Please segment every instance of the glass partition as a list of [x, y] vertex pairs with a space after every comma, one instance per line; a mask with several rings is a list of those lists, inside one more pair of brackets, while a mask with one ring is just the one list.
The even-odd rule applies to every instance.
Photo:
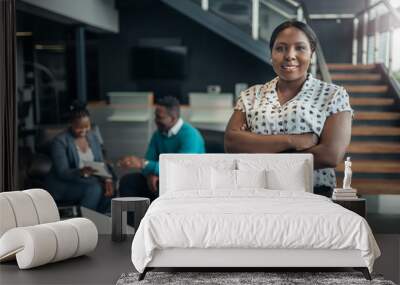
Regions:
[[[260, 0], [256, 1], [248, 0], [233, 0], [229, 1], [223, 0], [208, 0], [206, 3], [209, 11], [223, 18], [236, 26], [248, 34], [252, 36], [253, 22], [253, 13], [258, 13], [258, 39], [265, 41], [269, 41], [270, 37], [275, 26], [280, 23], [289, 19], [296, 18], [298, 8], [285, 1], [269, 0]], [[191, 0], [201, 6], [202, 4], [202, 0]], [[259, 4], [254, 10], [253, 8], [254, 3]]]
[[[400, 86], [400, 55], [399, 57], [397, 53], [397, 56], [392, 56], [392, 66], [393, 76], [397, 81], [399, 84]], [[393, 46], [392, 51], [399, 51], [400, 49], [400, 28], [398, 28], [393, 31]]]
[[209, 11], [218, 15], [225, 19], [239, 28], [245, 32], [251, 35], [252, 27], [252, 0], [235, 0], [231, 1], [217, 0], [209, 0]]
[[[360, 32], [357, 39], [360, 43], [360, 46], [366, 46], [357, 57], [357, 62], [353, 63], [366, 63], [370, 64], [379, 63], [383, 63], [396, 80], [399, 82], [400, 74], [400, 58], [395, 54], [400, 48], [400, 24], [398, 19], [390, 12], [388, 7], [382, 1], [374, 0], [370, 2], [372, 8], [356, 16], [360, 23]], [[394, 9], [400, 7], [400, 0], [391, 0], [389, 2]], [[365, 22], [364, 17], [366, 13], [367, 17]]]
[[201, 6], [201, 4], [202, 0], [191, 0], [191, 1], [196, 3]]
[[259, 14], [259, 31], [260, 39], [269, 42], [273, 30], [278, 24], [295, 17], [296, 14], [293, 8], [290, 12], [286, 7], [286, 9], [282, 7], [282, 5], [279, 6], [271, 1], [260, 1]]

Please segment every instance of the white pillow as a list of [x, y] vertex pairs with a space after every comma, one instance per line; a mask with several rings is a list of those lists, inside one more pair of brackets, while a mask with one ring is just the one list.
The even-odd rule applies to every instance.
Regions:
[[181, 191], [197, 189], [211, 189], [211, 184], [210, 173], [211, 169], [210, 167], [189, 165], [183, 164], [169, 163], [167, 167], [168, 167], [168, 171], [167, 186], [168, 191]]
[[236, 170], [228, 169], [220, 169], [212, 168], [211, 175], [212, 185], [212, 189], [215, 190], [221, 189], [226, 190], [232, 191], [237, 189], [237, 187]]
[[237, 188], [267, 188], [267, 172], [264, 168], [263, 170], [236, 170], [237, 186]]
[[243, 188], [267, 188], [266, 170], [240, 170], [218, 169], [212, 168], [212, 186], [213, 190], [237, 190]]
[[309, 183], [310, 183], [305, 171], [306, 163], [305, 161], [272, 160], [253, 159], [255, 160], [237, 160], [238, 169], [241, 170], [253, 171], [255, 172], [265, 168], [266, 172], [266, 176], [267, 188], [273, 190], [305, 191], [307, 191]]
[[272, 168], [267, 171], [267, 179], [268, 183], [267, 184], [269, 189], [278, 190], [297, 191], [301, 191], [306, 192], [307, 190], [308, 180], [305, 176], [304, 168], [304, 163], [301, 163], [301, 168], [299, 165], [293, 164], [290, 169], [286, 169]]

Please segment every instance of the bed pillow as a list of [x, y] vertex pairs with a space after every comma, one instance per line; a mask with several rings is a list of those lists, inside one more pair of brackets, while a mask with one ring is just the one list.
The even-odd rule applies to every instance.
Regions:
[[237, 190], [243, 188], [267, 188], [267, 183], [266, 170], [234, 170], [218, 169], [212, 168], [212, 190], [227, 190], [232, 191]]
[[308, 180], [305, 176], [304, 169], [304, 163], [293, 164], [291, 167], [285, 169], [273, 168], [269, 169], [267, 173], [268, 189], [279, 190], [295, 191], [299, 191], [306, 192], [307, 190]]
[[236, 172], [236, 170], [230, 169], [222, 169], [212, 168], [211, 173], [212, 189], [214, 190], [218, 190], [220, 189], [232, 191], [237, 189]]
[[268, 184], [267, 183], [267, 172], [264, 168], [263, 170], [236, 170], [237, 188], [267, 188]]
[[309, 183], [308, 179], [305, 175], [304, 167], [306, 167], [305, 161], [287, 161], [283, 160], [277, 161], [270, 161], [260, 160], [254, 159], [256, 160], [237, 160], [238, 170], [257, 171], [261, 169], [266, 169], [266, 177], [267, 189], [276, 190], [303, 191], [307, 191]]
[[168, 172], [167, 187], [168, 191], [183, 191], [197, 189], [211, 189], [211, 182], [210, 175], [211, 167], [203, 166], [186, 165], [184, 164], [168, 163]]

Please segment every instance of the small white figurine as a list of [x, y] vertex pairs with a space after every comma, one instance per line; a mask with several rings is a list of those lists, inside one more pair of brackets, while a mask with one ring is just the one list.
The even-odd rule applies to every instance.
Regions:
[[347, 157], [345, 163], [344, 175], [343, 184], [343, 189], [352, 189], [351, 187], [352, 171], [351, 167], [352, 163], [350, 160], [350, 157]]

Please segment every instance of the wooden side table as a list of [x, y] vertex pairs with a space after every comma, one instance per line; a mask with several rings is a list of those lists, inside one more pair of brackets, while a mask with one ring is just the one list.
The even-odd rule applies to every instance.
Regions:
[[338, 204], [345, 208], [354, 212], [358, 214], [364, 218], [366, 218], [366, 199], [362, 198], [357, 198], [359, 199], [351, 200], [340, 200], [332, 199], [333, 202]]
[[112, 224], [112, 241], [122, 241], [126, 238], [126, 234], [127, 212], [134, 212], [134, 227], [136, 232], [139, 226], [141, 220], [144, 216], [150, 204], [150, 199], [141, 197], [121, 197], [117, 198], [113, 198], [111, 202]]

